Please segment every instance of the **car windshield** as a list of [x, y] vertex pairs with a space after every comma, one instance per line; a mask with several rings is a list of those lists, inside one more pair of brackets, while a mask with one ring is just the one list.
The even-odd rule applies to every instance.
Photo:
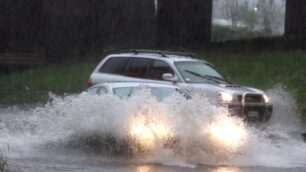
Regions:
[[152, 96], [157, 97], [155, 98], [159, 101], [161, 101], [166, 98], [176, 93], [183, 94], [183, 91], [182, 93], [178, 91], [174, 88], [160, 87], [121, 87], [119, 88], [114, 88], [113, 90], [114, 94], [120, 97], [121, 98], [127, 98], [139, 91], [139, 90], [144, 89], [149, 89], [151, 93]]
[[190, 83], [201, 83], [205, 82], [221, 84], [219, 83], [228, 83], [224, 76], [217, 71], [211, 66], [203, 62], [175, 62], [175, 65], [176, 67], [179, 71], [185, 82]]

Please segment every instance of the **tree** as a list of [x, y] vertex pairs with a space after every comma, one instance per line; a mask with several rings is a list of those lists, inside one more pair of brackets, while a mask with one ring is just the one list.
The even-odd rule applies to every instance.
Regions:
[[261, 23], [263, 27], [264, 32], [268, 33], [272, 33], [272, 24], [276, 9], [275, 8], [274, 0], [259, 0], [257, 6], [260, 16], [261, 14], [261, 19], [262, 19]]
[[284, 0], [277, 0], [279, 1], [271, 0], [258, 0], [257, 6], [258, 10], [258, 14], [259, 18], [260, 18], [259, 23], [261, 26], [263, 31], [270, 34], [279, 33], [283, 32], [285, 17], [285, 9], [286, 1]]
[[245, 18], [249, 13], [250, 12], [249, 7], [249, 3], [250, 2], [246, 1], [245, 2], [240, 5], [239, 4], [238, 11], [238, 19], [243, 21]]
[[243, 20], [246, 25], [247, 25], [248, 29], [253, 30], [254, 30], [255, 26], [257, 23], [258, 22], [257, 13], [254, 9], [251, 9], [250, 11], [249, 9]]
[[226, 18], [226, 19], [230, 19], [232, 24], [232, 27], [237, 27], [238, 22], [239, 18], [239, 4], [238, 0], [223, 0], [222, 3], [222, 9], [223, 13]]

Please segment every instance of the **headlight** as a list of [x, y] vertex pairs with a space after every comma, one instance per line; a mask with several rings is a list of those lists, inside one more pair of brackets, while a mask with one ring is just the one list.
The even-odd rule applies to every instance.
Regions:
[[144, 115], [140, 114], [141, 115], [136, 115], [131, 124], [130, 130], [130, 134], [131, 136], [135, 141], [143, 146], [148, 149], [153, 148], [154, 144], [159, 140], [168, 139], [166, 138], [170, 136], [170, 130], [167, 125], [165, 119], [160, 119], [150, 118]]
[[220, 101], [227, 102], [232, 102], [233, 98], [233, 95], [228, 93], [223, 92], [219, 92], [218, 96], [218, 100]]
[[205, 126], [205, 133], [208, 134], [208, 138], [213, 142], [213, 145], [218, 147], [219, 148], [223, 148], [234, 151], [238, 151], [242, 146], [244, 146], [247, 141], [248, 136], [247, 134], [247, 130], [243, 122], [234, 118], [230, 117], [226, 115], [221, 115], [216, 117], [214, 121]]
[[269, 97], [268, 96], [264, 94], [263, 96], [265, 103], [269, 103], [270, 101]]

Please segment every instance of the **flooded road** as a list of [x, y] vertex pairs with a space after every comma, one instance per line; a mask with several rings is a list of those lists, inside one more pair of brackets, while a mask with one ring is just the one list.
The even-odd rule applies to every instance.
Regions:
[[174, 96], [159, 103], [148, 94], [142, 93], [128, 100], [123, 100], [110, 96], [92, 96], [84, 94], [73, 96], [69, 96], [62, 98], [53, 96], [47, 105], [22, 108], [12, 107], [0, 107], [0, 150], [7, 160], [7, 168], [13, 171], [30, 172], [51, 171], [108, 171], [147, 172], [156, 171], [161, 172], [184, 171], [233, 172], [248, 171], [252, 172], [263, 171], [306, 171], [306, 145], [301, 135], [305, 131], [305, 125], [299, 119], [294, 97], [279, 86], [267, 91], [274, 105], [273, 117], [268, 123], [255, 125], [246, 125], [239, 119], [228, 116], [225, 109], [215, 107], [202, 97], [194, 96], [192, 100], [183, 100]]

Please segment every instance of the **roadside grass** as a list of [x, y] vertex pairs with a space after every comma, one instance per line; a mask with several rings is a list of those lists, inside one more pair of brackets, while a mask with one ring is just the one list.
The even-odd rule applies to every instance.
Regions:
[[[197, 53], [213, 64], [224, 73], [232, 78], [235, 83], [243, 85], [256, 87], [265, 90], [271, 88], [276, 84], [283, 84], [289, 91], [294, 93], [299, 103], [299, 107], [306, 108], [306, 52], [299, 51], [281, 52], [241, 53], [220, 53], [212, 52], [208, 53], [203, 51]], [[78, 63], [72, 64], [52, 65], [9, 75], [0, 75], [0, 104], [12, 104], [46, 102], [48, 99], [48, 94], [50, 91], [56, 94], [62, 95], [66, 93], [78, 93], [85, 89], [89, 75], [97, 64], [95, 63]]]
[[72, 64], [52, 65], [45, 67], [38, 68], [18, 73], [14, 73], [9, 75], [0, 75], [0, 104], [21, 104], [36, 103], [40, 102], [45, 103], [48, 99], [48, 93], [51, 92], [62, 95], [62, 94], [77, 93], [81, 91], [86, 88], [87, 80], [90, 74], [95, 66], [95, 64], [79, 63], [81, 64]]

